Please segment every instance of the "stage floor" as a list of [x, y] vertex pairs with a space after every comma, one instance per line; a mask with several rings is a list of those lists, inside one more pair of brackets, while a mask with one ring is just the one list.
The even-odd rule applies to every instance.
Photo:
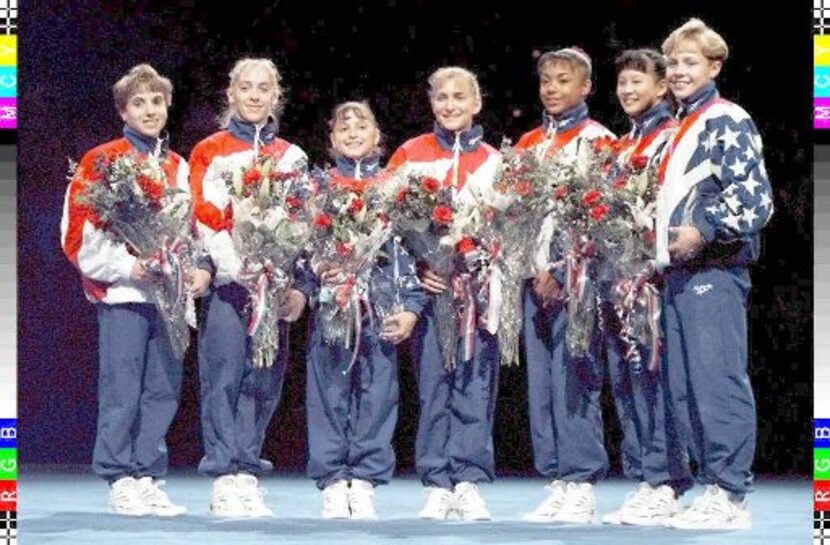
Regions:
[[[415, 518], [424, 498], [418, 479], [402, 477], [376, 491], [376, 506], [381, 520], [370, 522], [320, 520], [321, 496], [311, 480], [298, 476], [268, 476], [261, 481], [267, 491], [266, 502], [276, 512], [273, 519], [219, 521], [209, 516], [208, 507], [211, 480], [192, 473], [176, 472], [167, 477], [166, 489], [173, 500], [188, 507], [190, 513], [174, 519], [120, 517], [107, 512], [107, 486], [84, 468], [23, 467], [19, 479], [19, 540], [20, 544], [146, 545], [278, 544], [312, 544], [427, 543], [431, 545], [469, 543], [519, 544], [523, 543], [616, 545], [747, 544], [784, 545], [809, 544], [812, 536], [812, 482], [807, 480], [759, 478], [749, 500], [753, 518], [753, 530], [735, 532], [693, 532], [654, 528], [531, 524], [523, 522], [520, 517], [544, 498], [546, 481], [539, 479], [502, 478], [493, 484], [480, 486], [494, 519], [490, 522], [479, 523], [422, 521]], [[598, 483], [596, 491], [600, 515], [616, 509], [634, 486], [629, 481], [611, 480]], [[686, 505], [703, 490], [699, 486], [683, 498]]]

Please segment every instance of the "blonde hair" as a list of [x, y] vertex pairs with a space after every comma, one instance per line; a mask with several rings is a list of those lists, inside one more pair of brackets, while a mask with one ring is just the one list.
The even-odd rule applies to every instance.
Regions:
[[588, 54], [583, 50], [577, 47], [569, 47], [553, 51], [549, 51], [541, 55], [537, 63], [537, 71], [540, 75], [545, 65], [552, 63], [556, 63], [560, 62], [568, 64], [574, 71], [580, 70], [584, 73], [585, 79], [590, 80], [592, 76], [592, 62]]
[[[375, 150], [379, 155], [382, 151], [380, 143], [383, 139], [383, 134], [380, 132], [379, 127], [372, 109], [366, 101], [347, 101], [336, 106], [328, 123], [330, 130], [333, 132], [338, 122], [344, 121], [349, 113], [353, 113], [358, 118], [369, 121], [377, 129], [380, 134], [380, 138]], [[333, 157], [338, 155], [333, 146], [329, 148], [329, 154]]]
[[696, 42], [700, 47], [701, 51], [705, 57], [711, 60], [725, 61], [728, 57], [729, 50], [725, 41], [722, 36], [708, 26], [701, 20], [696, 18], [692, 18], [671, 33], [662, 44], [662, 50], [665, 55], [671, 54], [682, 40], [691, 40]]
[[435, 71], [429, 76], [428, 81], [430, 88], [429, 95], [431, 100], [438, 88], [439, 88], [450, 79], [455, 78], [459, 78], [467, 81], [473, 93], [474, 97], [478, 104], [482, 104], [482, 96], [479, 84], [477, 78], [473, 72], [464, 68], [455, 66], [441, 67]]
[[172, 104], [172, 83], [168, 78], [160, 76], [156, 70], [149, 64], [143, 63], [133, 67], [112, 86], [114, 103], [119, 113], [125, 111], [128, 102], [131, 97], [145, 89], [150, 92], [159, 92], [164, 96], [165, 102], [168, 107]]
[[[283, 106], [283, 89], [280, 84], [281, 80], [281, 76], [274, 62], [267, 58], [253, 58], [248, 57], [237, 60], [229, 74], [229, 82], [227, 90], [230, 91], [239, 79], [243, 72], [251, 68], [260, 67], [266, 70], [271, 77], [271, 81], [275, 87], [278, 94], [279, 98], [275, 103], [271, 113], [277, 118]], [[232, 105], [229, 102], [228, 105], [219, 117], [219, 125], [224, 128], [228, 126], [232, 117], [237, 113]]]

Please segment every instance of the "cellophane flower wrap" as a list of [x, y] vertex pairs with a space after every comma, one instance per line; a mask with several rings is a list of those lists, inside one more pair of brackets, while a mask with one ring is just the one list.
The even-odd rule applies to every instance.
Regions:
[[395, 300], [394, 286], [387, 286], [393, 292], [387, 293], [373, 281], [372, 273], [383, 246], [390, 237], [391, 229], [379, 187], [380, 181], [362, 188], [341, 186], [333, 182], [327, 171], [316, 171], [313, 176], [317, 181], [317, 193], [312, 200], [313, 227], [311, 240], [312, 266], [317, 271], [336, 266], [341, 270], [334, 283], [321, 285], [319, 310], [324, 340], [341, 344], [347, 348], [353, 348], [355, 359], [358, 355], [363, 318], [367, 314], [372, 325], [396, 311], [393, 307], [379, 306], [380, 301]]
[[233, 220], [231, 235], [235, 249], [242, 262], [239, 282], [249, 290], [251, 315], [247, 331], [252, 341], [253, 365], [258, 368], [272, 366], [279, 344], [279, 307], [294, 280], [293, 276], [295, 264], [304, 253], [312, 233], [312, 223], [308, 204], [314, 190], [305, 161], [298, 161], [288, 170], [277, 170], [278, 158], [268, 154], [259, 154], [248, 164], [241, 168], [228, 168], [220, 171], [229, 193]]
[[[83, 188], [77, 195], [77, 204], [90, 210], [99, 226], [126, 245], [129, 250], [141, 260], [151, 276], [146, 288], [152, 296], [162, 318], [175, 357], [181, 361], [191, 340], [188, 325], [195, 327], [195, 312], [192, 298], [186, 288], [185, 275], [193, 263], [194, 245], [190, 230], [191, 205], [188, 193], [171, 186], [163, 169], [155, 158], [134, 153], [126, 153], [113, 157], [100, 156], [96, 160], [89, 180], [82, 180]], [[77, 175], [77, 164], [70, 161], [70, 179]]]

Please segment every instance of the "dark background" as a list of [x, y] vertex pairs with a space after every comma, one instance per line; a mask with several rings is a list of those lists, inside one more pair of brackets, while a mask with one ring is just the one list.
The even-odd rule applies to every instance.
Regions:
[[[326, 122], [333, 106], [344, 100], [369, 99], [392, 151], [408, 137], [430, 130], [432, 119], [426, 95], [426, 77], [439, 66], [456, 63], [477, 72], [486, 97], [480, 119], [489, 143], [498, 146], [503, 136], [516, 139], [539, 122], [534, 53], [575, 44], [590, 52], [595, 64], [594, 91], [588, 102], [594, 116], [619, 134], [629, 129], [614, 96], [613, 57], [626, 47], [659, 46], [670, 30], [697, 15], [723, 35], [732, 50], [718, 83], [722, 94], [744, 106], [753, 116], [764, 139], [767, 165], [775, 191], [776, 213], [765, 233], [763, 258], [752, 274], [750, 373], [755, 390], [759, 417], [756, 471], [763, 474], [807, 474], [811, 473], [812, 363], [812, 209], [810, 105], [811, 13], [807, 2], [793, 3], [780, 12], [741, 9], [724, 1], [496, 2], [365, 1], [353, 2], [221, 2], [225, 7], [207, 8], [203, 2], [143, 3], [114, 9], [102, 2], [33, 1], [20, 13], [19, 266], [19, 396], [20, 460], [25, 463], [89, 463], [96, 421], [97, 331], [93, 307], [84, 300], [77, 274], [59, 249], [59, 227], [68, 157], [78, 160], [88, 148], [121, 135], [121, 122], [113, 108], [110, 87], [130, 66], [148, 61], [174, 82], [174, 101], [168, 125], [175, 149], [187, 157], [195, 143], [216, 129], [215, 116], [223, 106], [228, 73], [235, 59], [245, 55], [273, 57], [284, 78], [287, 104], [281, 123], [281, 136], [304, 147], [313, 161], [325, 162], [328, 143]], [[306, 457], [304, 345], [305, 321], [293, 328], [292, 355], [281, 404], [273, 420], [263, 453], [281, 471], [303, 471]], [[533, 474], [526, 408], [526, 372], [520, 367], [502, 370], [495, 433], [498, 470], [504, 474]], [[182, 406], [168, 436], [173, 467], [194, 467], [201, 454], [198, 432], [198, 385], [193, 348], [186, 359]], [[400, 472], [412, 471], [417, 410], [414, 376], [407, 356], [401, 361], [402, 408], [395, 440]], [[617, 423], [606, 402], [607, 441], [614, 471], [619, 470]]]

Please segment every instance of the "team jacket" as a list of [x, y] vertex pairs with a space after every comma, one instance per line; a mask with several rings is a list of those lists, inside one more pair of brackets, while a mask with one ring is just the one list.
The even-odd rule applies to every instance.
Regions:
[[[602, 125], [590, 118], [587, 105], [583, 102], [555, 117], [544, 111], [542, 125], [524, 134], [515, 146], [517, 150], [533, 149], [539, 156], [549, 158], [561, 153], [565, 157], [576, 157], [578, 146], [587, 141], [606, 136], [614, 138], [614, 134]], [[560, 253], [552, 247], [554, 231], [553, 219], [549, 216], [544, 222], [537, 238], [538, 251], [533, 262], [538, 272], [551, 269], [551, 256]], [[564, 281], [564, 273], [560, 270], [556, 270], [555, 275], [560, 284]]]
[[164, 173], [168, 187], [182, 189], [184, 198], [189, 198], [188, 175], [188, 164], [177, 154], [169, 150], [167, 138], [148, 138], [125, 126], [123, 137], [103, 144], [91, 150], [84, 155], [66, 191], [61, 224], [61, 241], [63, 250], [68, 258], [80, 271], [83, 289], [88, 300], [97, 303], [112, 304], [134, 302], [154, 302], [149, 294], [137, 283], [130, 279], [132, 270], [138, 258], [115, 236], [104, 229], [100, 221], [90, 209], [75, 201], [86, 185], [99, 181], [95, 168], [96, 161], [101, 157], [112, 159], [129, 153], [158, 162]]
[[[397, 270], [397, 285], [403, 309], [420, 316], [427, 299], [418, 279], [416, 271], [415, 260], [396, 240], [390, 239], [381, 247], [381, 252], [371, 272], [372, 278], [370, 285], [392, 285]], [[375, 184], [383, 183], [383, 178], [378, 176], [381, 171], [378, 157], [373, 155], [358, 161], [344, 157], [336, 157], [336, 166], [328, 171], [329, 185], [361, 193], [367, 188]], [[376, 282], [379, 276], [382, 281]]]
[[[234, 117], [226, 129], [213, 134], [198, 143], [193, 149], [190, 160], [190, 184], [193, 196], [195, 222], [201, 241], [212, 262], [215, 285], [222, 285], [238, 280], [242, 263], [232, 242], [233, 212], [231, 199], [221, 173], [240, 169], [253, 163], [255, 157], [261, 154], [273, 155], [276, 159], [275, 167], [278, 171], [289, 172], [299, 165], [305, 168], [306, 155], [299, 147], [277, 137], [278, 123], [271, 119], [265, 126], [258, 127]], [[307, 268], [300, 266], [295, 271], [295, 286], [308, 297], [312, 294], [314, 287]]]
[[668, 227], [693, 225], [699, 230], [705, 242], [704, 249], [686, 266], [745, 266], [757, 260], [760, 250], [759, 232], [768, 223], [773, 211], [771, 188], [764, 162], [761, 138], [751, 118], [740, 106], [720, 98], [713, 81], [683, 102], [679, 114], [682, 120], [661, 161], [662, 186], [657, 201], [657, 265], [660, 270], [670, 265]]
[[[436, 122], [433, 132], [421, 135], [405, 142], [391, 157], [387, 166], [388, 170], [434, 177], [443, 183], [444, 187], [455, 187], [454, 197], [458, 203], [473, 205], [477, 202], [475, 195], [479, 189], [492, 187], [501, 165], [502, 158], [499, 152], [483, 140], [483, 129], [479, 124], [466, 131], [453, 132], [445, 129]], [[486, 322], [488, 331], [495, 333], [498, 326], [498, 313], [500, 305], [500, 276], [496, 271], [491, 275], [489, 283], [489, 301]]]

